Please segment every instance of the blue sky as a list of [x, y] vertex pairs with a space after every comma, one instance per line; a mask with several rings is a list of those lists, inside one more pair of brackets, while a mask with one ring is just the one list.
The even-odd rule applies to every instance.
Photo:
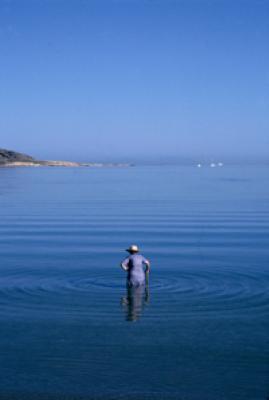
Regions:
[[248, 1], [196, 0], [181, 1], [163, 0], [101, 0], [97, 1], [67, 0], [0, 0], [0, 146], [30, 153], [41, 158], [65, 158], [83, 160], [122, 159], [126, 160], [191, 157], [233, 156], [263, 158], [267, 156], [269, 145], [269, 2], [257, 0]]

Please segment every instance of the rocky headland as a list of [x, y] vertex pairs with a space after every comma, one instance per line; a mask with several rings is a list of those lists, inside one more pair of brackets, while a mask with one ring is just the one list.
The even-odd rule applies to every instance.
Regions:
[[38, 160], [28, 155], [10, 150], [2, 149], [0, 147], [0, 167], [39, 167], [43, 166], [56, 167], [128, 167], [132, 164], [122, 163], [93, 163], [95, 162], [84, 163], [68, 161], [48, 160]]

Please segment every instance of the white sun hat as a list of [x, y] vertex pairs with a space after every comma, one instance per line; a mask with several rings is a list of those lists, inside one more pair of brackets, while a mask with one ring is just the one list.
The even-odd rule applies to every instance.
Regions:
[[131, 252], [139, 252], [139, 249], [137, 245], [132, 245], [127, 249], [126, 250], [126, 251]]

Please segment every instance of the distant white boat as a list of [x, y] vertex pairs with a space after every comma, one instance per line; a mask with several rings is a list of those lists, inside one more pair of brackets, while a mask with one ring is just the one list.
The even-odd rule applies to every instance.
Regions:
[[210, 166], [211, 167], [213, 168], [217, 166], [216, 165], [215, 163], [211, 163]]
[[197, 164], [197, 167], [200, 168], [202, 167], [202, 164], [198, 163], [200, 164]]
[[221, 163], [220, 161], [218, 164], [219, 167], [222, 167], [223, 165], [222, 161]]

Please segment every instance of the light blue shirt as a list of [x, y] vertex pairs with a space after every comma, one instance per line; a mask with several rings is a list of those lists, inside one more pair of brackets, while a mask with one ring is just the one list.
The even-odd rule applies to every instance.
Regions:
[[137, 286], [145, 284], [145, 266], [149, 266], [149, 261], [143, 256], [140, 254], [133, 254], [123, 260], [122, 265], [128, 272], [127, 280], [127, 284], [130, 286]]

